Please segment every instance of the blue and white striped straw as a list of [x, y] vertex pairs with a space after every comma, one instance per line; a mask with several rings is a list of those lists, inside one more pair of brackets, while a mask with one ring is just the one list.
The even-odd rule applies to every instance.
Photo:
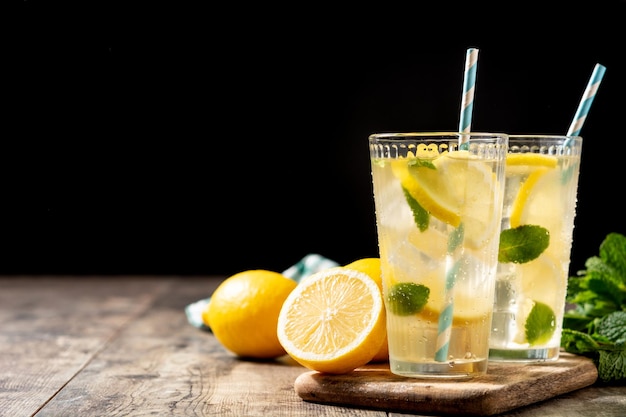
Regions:
[[459, 127], [459, 132], [466, 133], [471, 132], [471, 126], [474, 98], [478, 53], [478, 48], [469, 48], [466, 53], [463, 89]]
[[567, 133], [567, 136], [578, 136], [583, 126], [592, 103], [598, 90], [606, 69], [602, 64], [596, 64], [587, 86], [582, 97], [575, 115]]
[[438, 325], [438, 334], [436, 342], [435, 361], [440, 362], [444, 362], [448, 360], [448, 352], [452, 328], [454, 304], [453, 301], [453, 290], [461, 263], [457, 260], [452, 266], [448, 265], [446, 269], [445, 302], [445, 305], [439, 316]]
[[[439, 316], [438, 323], [438, 333], [436, 342], [435, 361], [444, 362], [448, 360], [448, 353], [452, 327], [454, 308], [454, 288], [461, 261], [456, 259], [455, 248], [450, 246], [449, 242], [448, 264], [446, 268], [445, 303]], [[470, 133], [473, 107], [478, 53], [478, 49], [474, 48], [468, 48], [466, 55], [463, 90], [459, 129], [459, 133]], [[459, 146], [468, 145], [468, 135], [460, 135], [459, 140]]]

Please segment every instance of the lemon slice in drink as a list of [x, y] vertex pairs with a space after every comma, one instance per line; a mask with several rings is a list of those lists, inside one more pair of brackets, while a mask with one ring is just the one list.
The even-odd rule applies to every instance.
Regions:
[[295, 360], [307, 368], [321, 372], [336, 374], [347, 373], [370, 362], [380, 350], [386, 336], [385, 310], [380, 289], [376, 281], [365, 273], [344, 267], [334, 267], [311, 275], [301, 282], [289, 295], [282, 306], [278, 319], [277, 332], [278, 338], [287, 353]]
[[521, 288], [520, 295], [524, 296], [517, 301], [519, 305], [517, 314], [518, 330], [514, 340], [518, 343], [528, 343], [532, 344], [544, 343], [551, 338], [555, 328], [554, 313], [565, 297], [567, 274], [559, 263], [548, 254], [544, 253], [538, 258], [530, 262], [517, 265], [516, 269]]
[[544, 205], [546, 199], [553, 200], [552, 189], [546, 189], [546, 182], [540, 181], [545, 174], [553, 170], [557, 164], [557, 159], [553, 156], [541, 154], [527, 153], [521, 154], [508, 154], [506, 162], [507, 166], [507, 175], [527, 175], [526, 180], [522, 184], [514, 201], [510, 217], [510, 224], [512, 228], [518, 227], [522, 224], [536, 224], [546, 227], [542, 222], [533, 222], [532, 213], [549, 211], [551, 204]]
[[555, 306], [560, 304], [565, 296], [563, 289], [566, 288], [567, 273], [548, 253], [543, 253], [540, 257], [530, 262], [517, 265], [518, 276], [521, 281], [522, 294], [526, 297], [542, 302], [551, 306]]
[[410, 159], [394, 161], [393, 169], [394, 175], [400, 179], [402, 185], [420, 205], [436, 218], [455, 227], [459, 227], [463, 222], [466, 244], [473, 249], [482, 248], [494, 235], [496, 224], [493, 220], [495, 208], [492, 196], [496, 181], [492, 172], [487, 164], [477, 160], [465, 150], [443, 154], [438, 158], [430, 160], [430, 164], [419, 164], [409, 167]]
[[549, 230], [552, 237], [551, 243], [557, 241], [562, 229], [562, 225], [564, 221], [562, 213], [566, 213], [565, 208], [558, 206], [559, 202], [565, 204], [569, 201], [566, 197], [558, 198], [565, 191], [563, 186], [560, 182], [560, 174], [558, 170], [544, 167], [536, 167], [521, 186], [512, 207], [510, 219], [510, 224], [512, 228], [525, 224], [539, 225]]
[[[450, 300], [453, 304], [453, 324], [465, 324], [482, 320], [486, 320], [489, 316], [492, 306], [492, 297], [480, 298], [476, 296], [477, 291], [471, 289], [466, 287], [467, 280], [457, 277], [457, 281], [452, 291], [447, 291], [445, 287], [445, 266], [438, 270], [431, 273], [424, 277], [421, 283], [429, 288], [430, 291], [428, 301], [421, 311], [418, 315], [425, 319], [436, 323], [442, 311], [447, 305]], [[476, 262], [471, 256], [466, 254], [464, 259], [460, 262]], [[480, 294], [492, 294], [492, 291], [482, 291], [481, 289]], [[483, 285], [489, 286], [489, 280], [485, 279]]]
[[408, 240], [414, 248], [418, 250], [426, 256], [432, 259], [436, 259], [440, 258], [446, 254], [448, 245], [448, 241], [447, 237], [444, 233], [433, 227], [429, 227], [428, 229], [422, 232], [416, 228], [411, 231], [408, 236]]
[[532, 191], [538, 181], [549, 169], [544, 167], [540, 167], [533, 170], [520, 187], [517, 195], [512, 206], [510, 218], [510, 224], [512, 228], [516, 228], [522, 224], [522, 218], [527, 205], [527, 202], [532, 193]]
[[550, 168], [554, 168], [557, 164], [557, 160], [556, 157], [550, 155], [530, 153], [510, 153], [512, 154], [507, 154], [506, 163], [508, 167], [515, 166], [541, 166]]
[[401, 182], [402, 187], [409, 192], [412, 197], [433, 216], [455, 227], [459, 227], [461, 220], [460, 215], [458, 211], [458, 207], [450, 197], [448, 187], [441, 188], [440, 195], [433, 193], [433, 189], [437, 190], [445, 180], [432, 160], [432, 165], [409, 169], [409, 165], [411, 158], [401, 160], [396, 160], [392, 162], [392, 169], [394, 174]]

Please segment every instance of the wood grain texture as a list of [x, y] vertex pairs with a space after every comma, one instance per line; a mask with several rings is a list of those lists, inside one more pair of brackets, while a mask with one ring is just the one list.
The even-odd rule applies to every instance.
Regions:
[[[286, 356], [271, 361], [252, 361], [239, 359], [224, 349], [210, 332], [195, 328], [188, 323], [184, 310], [185, 305], [211, 295], [223, 277], [45, 277], [0, 277], [0, 417], [80, 416], [85, 417], [120, 416], [249, 416], [296, 417], [313, 416], [372, 417], [397, 416], [404, 412], [414, 416], [419, 412], [305, 401], [296, 393], [295, 381], [308, 370]], [[581, 417], [585, 416], [622, 417], [626, 414], [626, 387], [603, 387], [594, 385], [554, 397], [553, 386], [539, 383], [536, 388], [548, 392], [551, 397], [546, 400], [517, 408], [501, 417]], [[353, 382], [349, 389], [367, 392], [384, 387]], [[511, 391], [506, 394], [509, 402], [521, 401], [529, 393]], [[538, 371], [534, 376], [541, 382], [542, 372]], [[385, 396], [394, 395], [392, 391], [384, 391]]]
[[123, 326], [146, 310], [154, 298], [167, 287], [167, 283], [154, 283], [147, 288], [137, 281], [122, 280], [113, 287], [110, 280], [92, 279], [88, 280], [36, 279], [21, 278], [0, 284], [0, 376], [0, 414], [8, 416], [32, 415], [88, 365], [97, 353], [106, 347], [107, 343], [114, 338]]
[[490, 364], [487, 374], [467, 381], [413, 379], [397, 376], [390, 372], [388, 365], [370, 365], [356, 370], [347, 375], [328, 375], [312, 371], [304, 373], [296, 379], [294, 387], [299, 396], [305, 400], [322, 403], [356, 406], [377, 409], [430, 413], [459, 414], [486, 416], [501, 413], [591, 385], [597, 380], [597, 371], [595, 365], [588, 359], [563, 352], [558, 362], [534, 365]]

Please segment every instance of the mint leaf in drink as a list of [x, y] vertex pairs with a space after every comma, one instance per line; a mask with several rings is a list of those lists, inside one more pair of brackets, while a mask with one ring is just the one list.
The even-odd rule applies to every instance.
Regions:
[[427, 303], [431, 289], [423, 285], [410, 282], [405, 282], [393, 285], [387, 294], [387, 301], [393, 313], [400, 316], [406, 316], [419, 313]]
[[405, 198], [412, 212], [414, 220], [420, 231], [424, 231], [428, 229], [430, 217], [429, 213], [420, 205], [418, 201], [413, 198], [410, 193], [406, 188], [402, 187]]
[[586, 269], [578, 272], [577, 276], [569, 277], [566, 300], [571, 307], [565, 312], [561, 342], [561, 346], [565, 351], [586, 356], [592, 358], [598, 369], [598, 380], [608, 384], [626, 384], [626, 236], [618, 233], [609, 233], [600, 246], [599, 255], [588, 258], [585, 264]]
[[533, 306], [526, 320], [525, 329], [526, 340], [532, 345], [545, 343], [549, 341], [554, 333], [556, 326], [556, 317], [553, 310], [547, 305], [543, 303], [535, 301]]
[[464, 237], [464, 225], [465, 224], [461, 223], [458, 228], [454, 229], [450, 234], [448, 242], [447, 252], [451, 254], [462, 244]]
[[407, 164], [409, 170], [413, 168], [425, 167], [431, 169], [437, 169], [430, 159], [412, 158]]
[[522, 225], [515, 228], [507, 229], [501, 231], [499, 247], [498, 261], [502, 263], [515, 263], [522, 264], [536, 259], [549, 245], [550, 239], [550, 235], [548, 230], [540, 226], [534, 225]]

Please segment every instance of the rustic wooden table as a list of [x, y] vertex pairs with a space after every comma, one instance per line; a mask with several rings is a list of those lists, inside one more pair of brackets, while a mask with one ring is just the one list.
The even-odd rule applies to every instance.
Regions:
[[[248, 416], [402, 416], [398, 413], [320, 404], [304, 401], [294, 391], [294, 380], [307, 370], [285, 357], [275, 361], [259, 362], [239, 360], [223, 349], [211, 333], [195, 328], [188, 323], [184, 310], [186, 305], [211, 294], [223, 277], [0, 277], [0, 416], [14, 417], [27, 416], [203, 416], [207, 415]], [[531, 417], [626, 416], [626, 387], [608, 387], [595, 384], [539, 403], [518, 408], [501, 416]]]

